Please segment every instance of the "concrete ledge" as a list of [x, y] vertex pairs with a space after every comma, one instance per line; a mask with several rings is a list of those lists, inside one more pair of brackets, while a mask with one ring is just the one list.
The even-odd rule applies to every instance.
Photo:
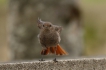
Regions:
[[9, 63], [1, 63], [0, 66], [0, 70], [106, 70], [106, 59], [104, 58], [85, 58], [81, 59], [72, 59], [64, 60], [60, 60], [56, 63], [52, 61], [42, 61], [44, 62], [40, 61], [28, 62], [23, 62]]

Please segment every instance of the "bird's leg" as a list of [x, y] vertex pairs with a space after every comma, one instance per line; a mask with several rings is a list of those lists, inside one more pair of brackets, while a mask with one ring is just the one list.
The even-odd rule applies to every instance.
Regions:
[[44, 48], [41, 53], [41, 59], [38, 61], [45, 61], [43, 58], [44, 52]]
[[53, 59], [54, 62], [58, 62], [56, 58]]
[[[56, 56], [53, 60], [54, 62], [58, 62], [56, 58]], [[56, 53], [57, 47], [55, 47], [55, 55]]]
[[43, 55], [41, 55], [41, 59], [38, 61], [46, 61], [43, 59]]

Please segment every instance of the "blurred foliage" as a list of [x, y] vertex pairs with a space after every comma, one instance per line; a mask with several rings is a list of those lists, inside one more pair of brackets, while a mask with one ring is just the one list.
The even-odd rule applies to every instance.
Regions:
[[106, 52], [103, 51], [106, 51], [106, 30], [105, 32], [106, 28], [106, 19], [105, 21], [106, 17], [106, 0], [82, 0], [82, 4], [80, 5], [82, 5], [83, 13], [84, 29], [85, 33], [84, 37], [85, 45], [85, 54], [88, 55], [95, 55], [95, 54], [97, 55], [102, 54], [100, 55], [106, 54]]
[[2, 5], [6, 5], [7, 0], [0, 0], [0, 7]]
[[90, 4], [88, 3], [95, 4], [102, 4], [106, 2], [106, 0], [81, 0], [85, 3], [87, 3]]

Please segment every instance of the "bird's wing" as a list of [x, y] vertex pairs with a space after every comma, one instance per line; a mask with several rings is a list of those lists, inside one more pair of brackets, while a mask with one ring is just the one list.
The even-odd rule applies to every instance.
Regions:
[[44, 23], [39, 17], [38, 20], [37, 24], [40, 29], [44, 28], [42, 26]]
[[60, 26], [54, 25], [56, 32], [57, 30], [60, 34], [63, 28]]

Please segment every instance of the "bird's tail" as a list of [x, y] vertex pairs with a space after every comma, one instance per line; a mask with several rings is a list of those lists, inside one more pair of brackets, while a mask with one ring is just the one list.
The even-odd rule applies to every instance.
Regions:
[[47, 47], [47, 48], [42, 50], [41, 53], [42, 55], [46, 55], [50, 53], [58, 55], [67, 55], [68, 54], [59, 44], [55, 47]]

